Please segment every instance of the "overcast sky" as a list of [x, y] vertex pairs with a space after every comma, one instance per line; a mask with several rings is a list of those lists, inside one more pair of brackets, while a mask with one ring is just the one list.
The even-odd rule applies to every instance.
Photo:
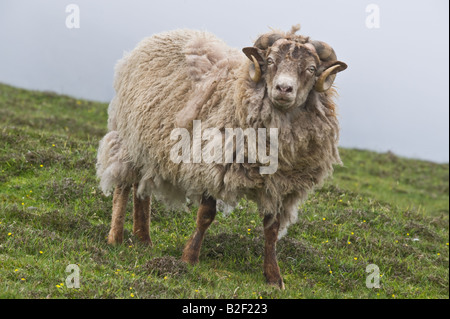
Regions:
[[[347, 70], [339, 74], [335, 82], [339, 89], [338, 101], [341, 127], [341, 146], [368, 149], [384, 152], [389, 150], [399, 155], [443, 162], [449, 162], [449, 4], [447, 0], [396, 1], [328, 0], [315, 1], [283, 0], [230, 0], [224, 1], [198, 0], [141, 1], [135, 0], [0, 0], [0, 82], [24, 88], [53, 91], [76, 97], [108, 102], [114, 94], [112, 87], [114, 64], [125, 52], [132, 50], [140, 40], [155, 33], [178, 28], [200, 29], [213, 32], [231, 46], [240, 48], [251, 45], [258, 35], [272, 28], [287, 30], [294, 24], [301, 23], [301, 33], [333, 45], [339, 59], [350, 65]], [[70, 4], [78, 5], [80, 12], [79, 28], [68, 28], [66, 7]]]

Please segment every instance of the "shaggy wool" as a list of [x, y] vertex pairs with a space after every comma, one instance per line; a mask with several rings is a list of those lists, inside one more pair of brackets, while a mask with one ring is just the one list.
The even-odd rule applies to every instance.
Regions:
[[[126, 55], [117, 63], [114, 86], [116, 94], [109, 106], [108, 133], [100, 143], [98, 154], [97, 172], [102, 190], [108, 195], [116, 185], [139, 183], [138, 193], [141, 197], [153, 195], [171, 207], [182, 207], [187, 198], [196, 203], [205, 193], [233, 207], [243, 197], [256, 202], [262, 215], [278, 216], [280, 221], [280, 237], [285, 234], [288, 226], [297, 221], [299, 205], [315, 187], [320, 186], [326, 177], [332, 173], [334, 164], [341, 164], [338, 149], [339, 128], [333, 100], [335, 93], [334, 88], [322, 93], [311, 91], [303, 105], [284, 111], [275, 108], [267, 97], [265, 81], [254, 83], [249, 76], [250, 60], [239, 50], [228, 47], [224, 42], [207, 32], [187, 30], [176, 30], [155, 35], [141, 41], [135, 49]], [[273, 174], [260, 174], [261, 163], [248, 163], [246, 155], [245, 163], [174, 163], [170, 158], [170, 150], [179, 141], [170, 139], [172, 130], [179, 127], [187, 128], [192, 136], [192, 120], [201, 120], [202, 129], [216, 128], [223, 132], [227, 128], [278, 128], [279, 149], [277, 171]]]

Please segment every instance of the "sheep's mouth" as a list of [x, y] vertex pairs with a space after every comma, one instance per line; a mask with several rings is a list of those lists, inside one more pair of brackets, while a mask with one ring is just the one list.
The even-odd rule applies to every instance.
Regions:
[[276, 98], [272, 99], [272, 103], [277, 107], [282, 108], [288, 108], [293, 105], [294, 100], [286, 97], [274, 97]]

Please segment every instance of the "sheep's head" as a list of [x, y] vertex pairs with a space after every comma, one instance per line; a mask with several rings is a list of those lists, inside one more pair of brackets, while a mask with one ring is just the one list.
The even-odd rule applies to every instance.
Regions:
[[267, 90], [267, 95], [274, 106], [280, 109], [286, 109], [303, 104], [312, 90], [319, 92], [325, 92], [332, 86], [337, 72], [347, 69], [347, 64], [337, 60], [335, 52], [328, 44], [318, 41], [311, 41], [309, 38], [294, 34], [300, 27], [294, 26], [290, 33], [272, 32], [261, 36], [255, 43], [253, 47], [247, 47], [242, 50], [251, 61], [250, 68], [250, 78], [257, 83], [264, 80]]

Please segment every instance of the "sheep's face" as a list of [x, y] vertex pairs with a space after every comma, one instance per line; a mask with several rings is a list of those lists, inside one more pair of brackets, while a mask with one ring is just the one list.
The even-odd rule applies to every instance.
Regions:
[[[322, 46], [327, 45], [321, 42], [307, 42], [306, 40], [302, 42], [279, 38], [271, 44], [268, 48], [264, 50], [258, 47], [247, 47], [242, 50], [253, 63], [250, 66], [250, 77], [254, 82], [259, 83], [263, 81], [267, 90], [267, 95], [273, 106], [281, 110], [287, 110], [293, 107], [304, 105], [311, 91], [324, 92], [330, 88], [334, 80], [336, 73], [342, 71], [347, 67], [345, 63], [336, 60], [334, 52], [330, 47], [328, 52], [332, 52], [331, 59], [325, 60], [321, 60], [315, 46]], [[265, 39], [270, 40], [270, 36]]]
[[306, 100], [310, 91], [312, 90], [315, 82], [316, 71], [319, 65], [320, 61], [317, 55], [306, 45], [284, 40], [279, 40], [267, 53], [265, 60], [265, 79], [268, 97], [274, 106], [280, 109], [288, 109], [294, 106], [302, 105]]

